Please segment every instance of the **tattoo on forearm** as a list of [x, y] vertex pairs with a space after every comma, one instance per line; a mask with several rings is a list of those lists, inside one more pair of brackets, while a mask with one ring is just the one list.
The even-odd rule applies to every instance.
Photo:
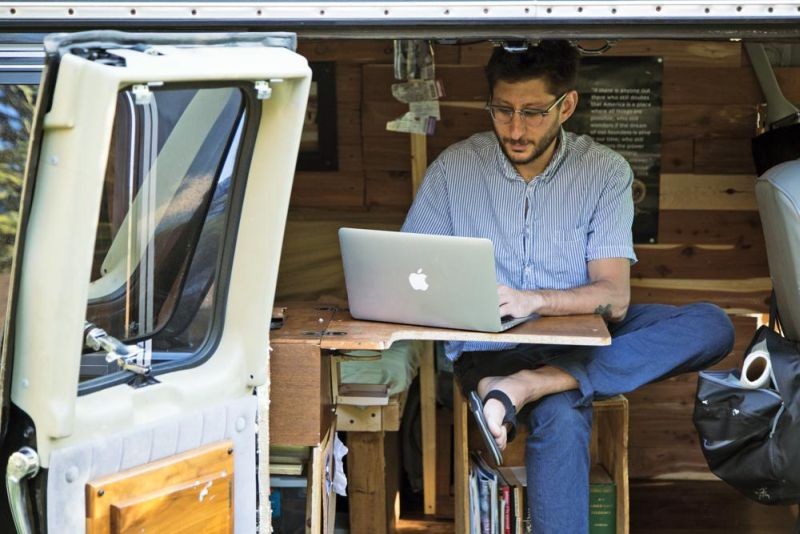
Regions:
[[605, 320], [610, 320], [612, 316], [611, 311], [611, 307], [610, 303], [605, 305], [600, 305], [595, 309], [594, 313], [602, 316]]

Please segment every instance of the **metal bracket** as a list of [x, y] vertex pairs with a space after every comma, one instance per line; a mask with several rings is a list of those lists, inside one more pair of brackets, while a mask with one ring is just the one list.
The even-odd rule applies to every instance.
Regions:
[[569, 41], [582, 55], [589, 56], [595, 56], [604, 54], [608, 51], [616, 44], [616, 40], [606, 40], [604, 44], [596, 48], [586, 48], [574, 41]]
[[134, 97], [134, 101], [136, 105], [149, 105], [152, 101], [153, 96], [151, 90], [147, 85], [143, 84], [137, 84], [132, 86], [131, 91]]
[[140, 365], [133, 362], [138, 358], [142, 351], [142, 349], [134, 345], [127, 345], [110, 335], [104, 330], [98, 327], [91, 322], [85, 321], [84, 329], [86, 346], [94, 350], [106, 352], [105, 360], [109, 363], [116, 361], [122, 371], [129, 371], [138, 375], [147, 376], [151, 373], [151, 367], [148, 365]]
[[504, 41], [500, 44], [506, 52], [513, 53], [523, 53], [527, 51], [530, 47], [534, 46], [538, 46], [540, 40], [523, 40], [521, 41]]
[[270, 84], [282, 83], [285, 80], [278, 78], [274, 79], [270, 79], [269, 81], [263, 80], [256, 81], [254, 84], [254, 88], [256, 92], [256, 96], [258, 100], [266, 100], [271, 98], [273, 89]]

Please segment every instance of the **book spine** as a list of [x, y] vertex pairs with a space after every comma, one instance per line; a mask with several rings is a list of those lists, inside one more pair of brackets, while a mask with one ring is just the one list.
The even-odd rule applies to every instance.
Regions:
[[590, 484], [590, 534], [616, 534], [616, 489], [614, 484], [607, 484]]
[[485, 479], [479, 479], [480, 503], [481, 530], [482, 534], [492, 534], [491, 530], [490, 507], [490, 494], [489, 481]]
[[510, 488], [507, 486], [502, 486], [502, 493], [504, 505], [503, 509], [504, 519], [504, 534], [511, 534], [511, 516], [510, 493]]

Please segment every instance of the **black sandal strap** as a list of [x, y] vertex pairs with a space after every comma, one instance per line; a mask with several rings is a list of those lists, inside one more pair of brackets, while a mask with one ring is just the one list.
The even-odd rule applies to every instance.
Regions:
[[507, 442], [511, 442], [516, 436], [517, 423], [516, 412], [516, 408], [508, 396], [501, 390], [494, 389], [489, 391], [483, 400], [484, 405], [489, 399], [495, 399], [502, 403], [505, 409], [505, 414], [502, 424], [508, 425], [507, 436]]

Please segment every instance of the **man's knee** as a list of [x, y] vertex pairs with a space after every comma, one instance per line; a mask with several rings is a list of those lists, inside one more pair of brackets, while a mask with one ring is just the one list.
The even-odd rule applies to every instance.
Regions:
[[708, 352], [725, 355], [732, 350], [735, 334], [735, 329], [728, 315], [720, 307], [706, 302], [689, 304], [684, 307], [690, 322], [695, 328], [700, 339], [707, 341], [709, 345]]
[[588, 440], [591, 433], [592, 415], [592, 406], [581, 406], [577, 404], [582, 394], [576, 389], [564, 392], [546, 396], [533, 404], [528, 418], [532, 436], [536, 439], [543, 438], [551, 435], [558, 436], [562, 439], [569, 438], [581, 441]]

